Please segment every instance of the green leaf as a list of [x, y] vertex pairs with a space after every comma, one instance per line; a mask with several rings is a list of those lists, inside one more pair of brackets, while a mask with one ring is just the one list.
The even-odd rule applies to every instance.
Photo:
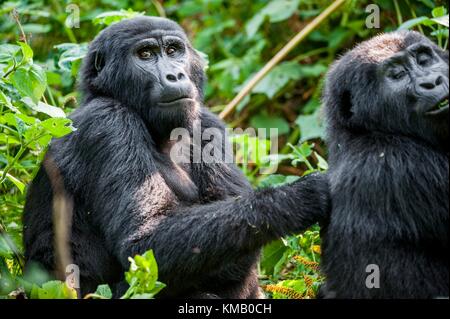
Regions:
[[84, 58], [88, 50], [88, 44], [86, 43], [79, 44], [69, 43], [63, 43], [54, 47], [62, 52], [58, 62], [58, 66], [62, 69], [67, 71], [71, 71], [72, 66], [73, 62], [78, 61]]
[[432, 20], [437, 23], [446, 27], [449, 28], [449, 15], [445, 15], [445, 16], [434, 18]]
[[314, 114], [310, 115], [300, 115], [295, 122], [300, 127], [301, 137], [301, 142], [315, 138], [324, 138], [325, 130], [319, 115], [321, 111], [317, 110]]
[[76, 291], [72, 288], [68, 287], [65, 282], [57, 281], [50, 281], [43, 284], [42, 288], [36, 285], [33, 286], [31, 293], [31, 299], [77, 299], [77, 295]]
[[19, 46], [20, 45], [23, 57], [21, 63], [27, 63], [31, 61], [32, 61], [33, 55], [33, 51], [29, 45], [23, 42], [19, 42]]
[[251, 38], [255, 35], [259, 28], [267, 17], [271, 23], [281, 22], [291, 17], [297, 10], [300, 0], [272, 0], [247, 23], [246, 28], [247, 35]]
[[269, 186], [273, 187], [277, 187], [294, 182], [300, 178], [299, 176], [293, 176], [295, 175], [289, 176], [278, 174], [272, 174], [274, 175], [269, 175], [262, 180], [258, 186], [262, 188], [269, 187]]
[[58, 138], [62, 137], [70, 133], [75, 130], [72, 125], [71, 126], [72, 122], [70, 119], [64, 118], [53, 118], [45, 120], [41, 123], [42, 127], [43, 127], [48, 130], [51, 135], [57, 138]]
[[314, 154], [316, 157], [318, 162], [317, 163], [317, 167], [322, 170], [328, 170], [329, 167], [327, 161], [321, 156], [316, 152], [314, 152]]
[[303, 78], [317, 77], [324, 73], [327, 69], [325, 65], [320, 64], [310, 65], [301, 65], [294, 61], [282, 63], [274, 68], [253, 90], [254, 93], [258, 93], [265, 94], [270, 100], [290, 81], [295, 80], [299, 80]]
[[146, 299], [153, 298], [161, 290], [165, 287], [165, 285], [157, 281], [158, 275], [158, 267], [152, 250], [150, 250], [142, 255], [137, 255], [133, 258], [129, 257], [130, 265], [129, 271], [125, 273], [125, 278], [130, 287], [121, 298], [126, 299], [142, 298]]
[[444, 16], [447, 12], [447, 11], [444, 6], [439, 6], [441, 7], [437, 7], [432, 10], [432, 14], [433, 18], [436, 18]]
[[[283, 117], [275, 116], [270, 116], [265, 113], [260, 113], [253, 116], [250, 120], [250, 125], [256, 129], [260, 129], [261, 128], [266, 129], [266, 136], [268, 139], [271, 135], [276, 136], [283, 135], [289, 133], [290, 129], [289, 124]], [[275, 134], [270, 131], [270, 129], [275, 129], [277, 130]]]
[[11, 77], [11, 81], [14, 86], [24, 97], [28, 96], [36, 103], [40, 100], [46, 88], [46, 77], [45, 73], [41, 67], [35, 64], [28, 67], [20, 67], [13, 73]]
[[11, 103], [11, 99], [1, 91], [0, 92], [0, 105], [4, 105], [14, 112], [16, 113], [21, 112]]
[[21, 47], [17, 45], [7, 44], [4, 44], [0, 45], [0, 63], [6, 63], [12, 59], [19, 51], [21, 48]]
[[40, 101], [36, 104], [28, 97], [26, 97], [22, 99], [22, 101], [33, 109], [39, 112], [49, 115], [50, 117], [59, 118], [64, 118], [67, 116], [66, 115], [62, 109], [42, 102]]
[[50, 24], [42, 24], [28, 23], [30, 24], [25, 24], [23, 25], [23, 29], [26, 34], [31, 34], [35, 33], [37, 34], [48, 33], [52, 28]]
[[94, 294], [95, 294], [107, 299], [111, 299], [112, 297], [112, 292], [109, 286], [110, 285], [105, 284], [103, 285], [99, 285], [96, 290]]
[[145, 12], [136, 12], [131, 9], [125, 10], [121, 9], [123, 10], [117, 11], [111, 11], [102, 13], [98, 15], [93, 19], [93, 23], [97, 25], [104, 25], [108, 26], [114, 23], [116, 23], [126, 19], [134, 18], [135, 17], [144, 15]]
[[420, 17], [419, 17], [412, 19], [411, 19], [405, 22], [398, 27], [398, 30], [407, 30], [412, 28], [416, 26], [416, 25], [423, 24], [428, 21], [429, 23], [430, 19], [428, 17], [424, 16]]
[[269, 275], [273, 275], [275, 267], [285, 252], [289, 248], [280, 240], [273, 242], [265, 247], [264, 246], [263, 252], [263, 256], [261, 262], [261, 269], [265, 274]]
[[[21, 191], [19, 192], [23, 193], [25, 188], [25, 184], [23, 183], [15, 177], [8, 173], [7, 172], [6, 177]], [[2, 171], [0, 171], [0, 176], [1, 176], [5, 173]]]

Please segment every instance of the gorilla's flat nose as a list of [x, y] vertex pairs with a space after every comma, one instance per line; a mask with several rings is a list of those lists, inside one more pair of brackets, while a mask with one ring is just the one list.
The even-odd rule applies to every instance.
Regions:
[[172, 75], [171, 73], [166, 75], [166, 79], [170, 82], [175, 82], [183, 80], [185, 77], [185, 75], [181, 72], [177, 74], [177, 76], [176, 77], [173, 73]]
[[434, 76], [436, 75], [432, 76], [429, 76], [425, 77], [420, 81], [419, 86], [424, 89], [428, 90], [432, 90], [443, 83], [443, 79], [442, 75]]

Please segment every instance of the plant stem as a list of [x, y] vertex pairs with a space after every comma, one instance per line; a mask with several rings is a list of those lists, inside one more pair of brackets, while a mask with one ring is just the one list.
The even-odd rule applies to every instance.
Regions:
[[393, 0], [394, 5], [397, 16], [398, 23], [399, 25], [403, 24], [403, 19], [400, 8], [398, 2], [398, 0]]
[[[409, 0], [406, 0], [406, 2], [408, 6], [410, 9], [411, 13], [413, 17], [413, 18], [417, 18], [417, 15], [415, 11], [411, 5]], [[420, 24], [417, 26], [420, 32], [420, 33], [425, 34], [421, 25]]]
[[48, 134], [46, 133], [44, 134], [42, 134], [26, 143], [26, 144], [21, 146], [18, 152], [14, 158], [5, 168], [3, 172], [2, 176], [0, 180], [0, 184], [4, 182], [8, 173], [14, 165], [19, 159], [30, 144], [38, 140]]
[[219, 117], [223, 119], [232, 113], [237, 105], [241, 102], [244, 97], [248, 95], [255, 86], [282, 60], [300, 43], [328, 17], [348, 0], [336, 0], [317, 17], [304, 28], [281, 49], [248, 83], [238, 94], [226, 107], [220, 114]]

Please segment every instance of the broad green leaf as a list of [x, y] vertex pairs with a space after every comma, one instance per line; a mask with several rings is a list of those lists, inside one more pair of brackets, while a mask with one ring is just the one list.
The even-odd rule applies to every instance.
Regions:
[[317, 167], [322, 170], [328, 170], [329, 167], [327, 161], [321, 156], [316, 152], [314, 152], [314, 154], [316, 157], [318, 162], [317, 163]]
[[40, 287], [34, 284], [31, 293], [31, 299], [77, 299], [77, 294], [74, 289], [67, 286], [66, 283], [59, 281], [50, 281], [45, 283]]
[[14, 86], [24, 97], [28, 96], [36, 103], [40, 100], [46, 88], [46, 77], [45, 73], [41, 67], [35, 64], [28, 67], [20, 67], [13, 73], [11, 77], [11, 81]]
[[[25, 184], [20, 181], [20, 180], [8, 173], [6, 175], [7, 179], [11, 181], [20, 191], [22, 193], [23, 193], [25, 188]], [[2, 171], [0, 171], [0, 176], [1, 176], [5, 173]]]
[[129, 257], [130, 265], [129, 271], [125, 273], [125, 278], [130, 287], [121, 298], [126, 299], [142, 298], [147, 299], [152, 298], [161, 290], [165, 287], [165, 285], [157, 281], [158, 275], [158, 267], [152, 250], [150, 250], [142, 255], [137, 255], [133, 258]]
[[30, 24], [25, 24], [23, 25], [23, 29], [26, 34], [37, 34], [48, 33], [52, 28], [50, 24], [42, 24], [28, 23]]
[[449, 27], [449, 15], [445, 15], [445, 16], [434, 18], [432, 20], [439, 24], [440, 24], [447, 27], [448, 29]]
[[59, 138], [64, 136], [74, 131], [71, 120], [66, 118], [52, 118], [46, 120], [41, 123], [42, 127], [43, 127], [49, 131], [54, 137]]
[[28, 119], [26, 118], [31, 118], [25, 115], [17, 113], [16, 114], [12, 113], [7, 113], [0, 118], [0, 123], [5, 123], [10, 126], [15, 127], [20, 135], [22, 135], [25, 133], [29, 126], [27, 122], [22, 119], [23, 118]]
[[71, 71], [73, 61], [74, 62], [80, 60], [84, 58], [88, 50], [88, 44], [86, 43], [79, 44], [69, 43], [65, 43], [55, 46], [55, 48], [62, 52], [58, 62], [58, 66], [62, 69], [67, 71]]
[[112, 297], [112, 292], [109, 286], [110, 285], [105, 284], [103, 285], [99, 285], [96, 290], [95, 293], [95, 294], [105, 298], [107, 299], [111, 299]]
[[321, 111], [317, 110], [314, 114], [310, 115], [301, 115], [297, 118], [296, 123], [300, 128], [301, 136], [301, 141], [303, 141], [315, 138], [324, 138], [325, 130], [319, 115]]
[[264, 247], [261, 262], [261, 270], [267, 275], [273, 275], [275, 267], [288, 249], [288, 248], [281, 240], [277, 240]]
[[26, 97], [21, 100], [33, 109], [39, 112], [49, 115], [50, 117], [59, 118], [65, 118], [66, 116], [63, 110], [60, 108], [50, 105], [40, 101], [36, 104], [28, 97]]
[[299, 80], [303, 78], [317, 77], [324, 73], [327, 69], [324, 65], [320, 64], [310, 65], [301, 65], [296, 62], [285, 62], [275, 67], [253, 90], [254, 93], [258, 93], [265, 94], [271, 100], [289, 81], [294, 80]]
[[0, 105], [4, 105], [14, 112], [17, 113], [20, 111], [11, 103], [11, 99], [5, 94], [1, 91], [0, 92]]
[[33, 55], [33, 51], [29, 45], [23, 42], [19, 42], [19, 44], [21, 48], [23, 58], [22, 59], [21, 63], [27, 63], [31, 61], [32, 61]]
[[121, 9], [123, 10], [117, 11], [111, 11], [102, 13], [98, 15], [93, 19], [93, 23], [97, 25], [104, 25], [108, 26], [114, 23], [120, 22], [121, 21], [125, 19], [128, 19], [143, 15], [145, 13], [143, 12], [136, 12], [131, 9], [125, 10]]
[[274, 175], [269, 175], [260, 182], [259, 187], [265, 188], [270, 186], [272, 187], [276, 187], [291, 183], [299, 179], [301, 177], [297, 176], [289, 176], [278, 174], [272, 174]]
[[437, 7], [432, 10], [432, 14], [433, 18], [436, 18], [444, 16], [447, 12], [447, 11], [444, 6], [439, 6], [441, 7]]
[[246, 31], [247, 35], [251, 38], [255, 35], [259, 28], [266, 18], [272, 23], [283, 21], [291, 17], [297, 10], [300, 0], [272, 0], [247, 23], [246, 27]]
[[429, 23], [430, 19], [428, 17], [424, 16], [420, 17], [419, 17], [412, 19], [411, 19], [405, 22], [398, 27], [398, 30], [405, 30], [410, 29], [416, 26], [417, 25], [422, 24], [428, 21]]
[[[283, 135], [289, 133], [290, 129], [289, 124], [283, 117], [275, 116], [270, 116], [265, 113], [259, 113], [251, 118], [250, 121], [251, 126], [256, 129], [260, 129], [261, 128], [266, 129], [266, 137], [269, 138], [271, 134], [277, 136]], [[275, 129], [277, 133], [274, 134], [270, 129]]]
[[9, 44], [3, 44], [1, 45], [0, 46], [0, 63], [5, 63], [9, 61], [19, 52], [21, 46]]

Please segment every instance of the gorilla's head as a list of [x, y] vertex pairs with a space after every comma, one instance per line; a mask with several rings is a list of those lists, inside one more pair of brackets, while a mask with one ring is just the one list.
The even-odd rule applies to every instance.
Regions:
[[90, 44], [88, 53], [83, 63], [80, 85], [86, 101], [98, 96], [112, 98], [131, 108], [135, 108], [147, 122], [149, 127], [155, 134], [166, 135], [168, 131], [175, 127], [186, 127], [196, 115], [203, 98], [203, 87], [205, 79], [203, 60], [192, 47], [183, 29], [176, 23], [170, 20], [156, 17], [139, 17], [133, 19], [125, 20], [110, 26], [101, 32]]
[[408, 31], [383, 34], [362, 43], [346, 54], [333, 65], [328, 74], [325, 87], [324, 99], [325, 109], [330, 130], [337, 129], [341, 130], [374, 131], [417, 137], [433, 143], [441, 143], [448, 138], [449, 107], [448, 103], [449, 87], [449, 67], [448, 52], [443, 51], [420, 33]]

